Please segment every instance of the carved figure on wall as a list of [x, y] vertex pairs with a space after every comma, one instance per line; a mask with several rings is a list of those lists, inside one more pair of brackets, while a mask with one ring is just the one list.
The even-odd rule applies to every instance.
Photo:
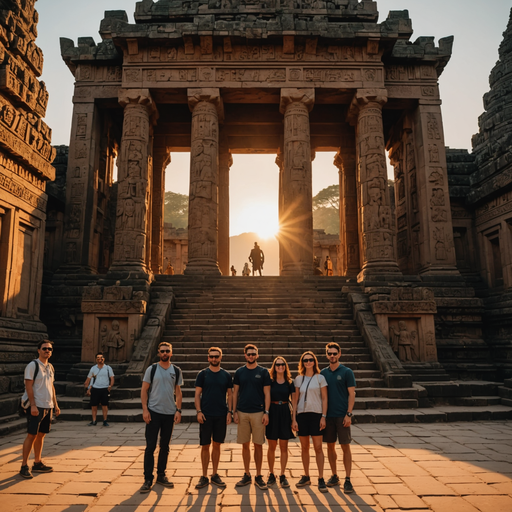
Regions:
[[104, 331], [102, 326], [101, 336], [101, 340], [102, 344], [101, 348], [104, 353], [108, 353], [109, 361], [119, 361], [119, 350], [124, 347], [125, 343], [120, 332], [120, 325], [118, 320], [112, 320], [111, 326], [111, 330]]
[[447, 255], [445, 246], [444, 242], [440, 241], [437, 241], [435, 247], [436, 260], [443, 260], [447, 259]]
[[445, 205], [445, 201], [444, 190], [440, 188], [438, 188], [432, 190], [432, 195], [430, 201], [430, 205], [433, 206], [443, 206]]
[[429, 113], [427, 117], [427, 130], [428, 138], [431, 139], [440, 139], [441, 137], [439, 129], [439, 127], [435, 114], [431, 113]]
[[405, 362], [415, 362], [419, 361], [417, 347], [418, 334], [415, 330], [410, 331], [407, 329], [407, 325], [405, 321], [398, 321], [398, 327], [392, 324], [390, 327], [390, 341], [393, 351], [397, 354], [400, 361]]
[[13, 125], [15, 117], [15, 112], [13, 108], [8, 105], [5, 105], [2, 110], [2, 119], [5, 124], [10, 127]]

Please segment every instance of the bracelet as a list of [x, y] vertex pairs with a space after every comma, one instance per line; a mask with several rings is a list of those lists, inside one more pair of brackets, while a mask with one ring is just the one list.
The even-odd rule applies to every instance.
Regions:
[[233, 411], [228, 411], [229, 414], [233, 415]]
[[322, 418], [326, 418], [326, 415], [322, 414]]
[[202, 411], [201, 410], [197, 410], [196, 413], [197, 414], [202, 413]]

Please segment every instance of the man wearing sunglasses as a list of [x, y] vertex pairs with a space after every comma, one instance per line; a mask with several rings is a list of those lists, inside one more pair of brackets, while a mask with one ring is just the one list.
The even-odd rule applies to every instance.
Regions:
[[330, 364], [320, 372], [326, 379], [328, 386], [328, 406], [326, 422], [326, 427], [323, 434], [323, 440], [327, 445], [328, 460], [333, 474], [326, 484], [329, 487], [337, 486], [340, 482], [337, 471], [336, 439], [340, 443], [343, 454], [343, 460], [346, 476], [343, 488], [345, 493], [352, 493], [354, 489], [350, 480], [352, 463], [352, 457], [350, 448], [352, 413], [355, 402], [355, 389], [356, 383], [354, 374], [352, 370], [340, 364], [341, 350], [337, 343], [327, 343], [326, 348], [326, 355]]
[[104, 354], [101, 352], [96, 353], [96, 365], [91, 368], [85, 381], [84, 386], [87, 395], [90, 396], [90, 403], [92, 416], [92, 420], [87, 426], [97, 426], [97, 416], [98, 406], [101, 402], [103, 418], [103, 427], [110, 427], [107, 420], [110, 392], [115, 381], [114, 373], [111, 367], [105, 364]]
[[271, 380], [268, 370], [257, 364], [258, 350], [254, 344], [247, 344], [244, 349], [246, 364], [237, 370], [234, 377], [233, 403], [234, 411], [234, 421], [238, 425], [237, 440], [238, 444], [242, 444], [242, 455], [245, 473], [240, 481], [235, 486], [244, 486], [250, 484], [252, 480], [250, 473], [250, 447], [251, 435], [254, 446], [254, 455], [256, 470], [255, 485], [264, 490], [267, 486], [262, 475], [263, 445], [265, 441], [265, 428], [269, 421], [269, 416]]
[[57, 403], [54, 385], [55, 373], [52, 365], [48, 361], [53, 351], [53, 342], [44, 339], [37, 344], [38, 358], [30, 362], [25, 368], [25, 392], [21, 401], [30, 400], [30, 406], [27, 412], [27, 436], [23, 444], [23, 457], [20, 475], [26, 479], [34, 478], [28, 466], [28, 459], [33, 447], [34, 451], [34, 463], [32, 467], [32, 472], [43, 473], [53, 472], [53, 468], [45, 465], [42, 461], [41, 457], [45, 435], [50, 432], [53, 408], [57, 417], [61, 413]]
[[217, 347], [210, 347], [208, 354], [209, 366], [198, 373], [195, 383], [195, 404], [197, 415], [197, 419], [200, 425], [200, 435], [202, 474], [196, 488], [199, 489], [207, 486], [210, 481], [207, 475], [210, 456], [210, 444], [213, 444], [211, 456], [213, 473], [211, 479], [211, 483], [219, 487], [225, 487], [226, 485], [219, 476], [218, 471], [221, 444], [225, 441], [227, 427], [232, 421], [232, 391], [233, 385], [231, 375], [220, 366], [222, 358], [222, 350]]
[[144, 459], [144, 483], [140, 489], [139, 493], [147, 493], [152, 489], [154, 466], [154, 452], [156, 448], [159, 432], [160, 434], [160, 447], [157, 465], [157, 483], [168, 488], [173, 488], [174, 484], [166, 477], [166, 469], [169, 451], [169, 447], [174, 425], [181, 421], [182, 392], [181, 387], [183, 383], [182, 373], [180, 369], [171, 364], [172, 348], [171, 343], [163, 342], [158, 345], [159, 362], [149, 366], [144, 375], [141, 392], [141, 398], [143, 413], [143, 418], [146, 424], [145, 434], [146, 444]]

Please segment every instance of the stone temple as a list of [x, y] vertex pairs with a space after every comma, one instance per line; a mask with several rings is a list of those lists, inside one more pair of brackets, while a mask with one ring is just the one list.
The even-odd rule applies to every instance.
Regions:
[[[3, 298], [0, 313], [0, 388], [5, 429], [14, 424], [12, 410], [23, 384], [22, 369], [33, 356], [34, 343], [46, 335], [56, 343], [54, 361], [68, 417], [78, 419], [87, 414], [79, 386], [97, 351], [102, 349], [120, 377], [114, 395], [118, 420], [140, 417], [137, 399], [141, 377], [162, 338], [171, 342], [189, 388], [210, 344], [222, 346], [227, 367], [237, 368], [244, 343], [258, 342], [264, 365], [282, 353], [293, 363], [302, 349], [311, 348], [322, 354], [326, 341], [340, 342], [345, 363], [357, 372], [359, 421], [422, 421], [512, 417], [512, 180], [512, 20], [507, 27], [490, 83], [472, 153], [445, 148], [438, 81], [451, 56], [453, 38], [419, 37], [411, 42], [412, 23], [407, 11], [392, 11], [384, 18], [375, 1], [245, 0], [144, 0], [136, 3], [133, 25], [124, 11], [106, 11], [100, 26], [100, 43], [89, 37], [61, 40], [61, 55], [74, 77], [73, 116], [69, 147], [50, 147], [50, 129], [42, 122], [48, 97], [43, 83], [37, 81], [43, 58], [35, 43], [37, 17], [32, 0], [21, 3], [4, 0], [0, 36], [1, 130], [0, 149], [0, 290]], [[229, 176], [233, 153], [275, 154], [279, 185], [279, 277], [246, 280], [229, 277]], [[340, 185], [340, 226], [335, 278], [313, 276], [312, 161], [320, 151], [335, 151]], [[164, 174], [173, 152], [191, 152], [187, 264], [183, 275], [164, 276]], [[429, 416], [428, 407], [438, 405], [475, 406], [472, 412], [451, 410]], [[394, 169], [393, 189], [387, 183], [386, 152]]]

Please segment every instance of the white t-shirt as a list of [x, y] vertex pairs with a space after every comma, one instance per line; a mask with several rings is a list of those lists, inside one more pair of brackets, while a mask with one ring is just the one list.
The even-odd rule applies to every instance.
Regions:
[[300, 375], [295, 378], [294, 382], [296, 389], [299, 389], [299, 398], [297, 406], [297, 414], [308, 412], [310, 412], [322, 414], [322, 403], [321, 388], [326, 387], [327, 386], [327, 382], [324, 376], [320, 374], [316, 374], [312, 377], [309, 377]]
[[[113, 369], [109, 366], [104, 364], [101, 369], [96, 365], [91, 368], [87, 377], [87, 378], [91, 378], [91, 387], [96, 389], [101, 388], [108, 388], [110, 385], [110, 377], [114, 376]], [[96, 376], [93, 383], [92, 380], [93, 376]]]
[[[39, 366], [39, 371], [34, 381], [35, 365], [33, 361], [32, 361], [26, 366], [24, 376], [25, 380], [32, 380], [35, 404], [38, 408], [46, 409], [50, 409], [54, 407], [53, 396], [53, 391], [54, 373], [50, 364], [45, 365], [37, 358], [36, 362]], [[25, 390], [22, 400], [24, 401], [28, 399], [27, 391]]]

